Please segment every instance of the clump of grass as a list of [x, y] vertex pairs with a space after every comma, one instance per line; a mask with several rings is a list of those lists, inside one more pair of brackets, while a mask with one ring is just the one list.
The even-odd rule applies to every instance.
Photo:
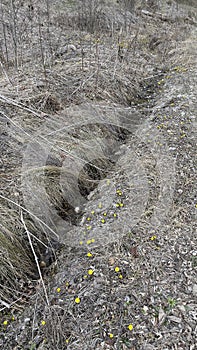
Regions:
[[[36, 272], [31, 252], [28, 245], [23, 238], [22, 233], [18, 230], [16, 235], [16, 228], [14, 223], [17, 217], [17, 213], [13, 210], [6, 207], [1, 206], [1, 213], [0, 218], [1, 222], [0, 241], [0, 283], [1, 287], [0, 290], [0, 295], [1, 303], [4, 307], [16, 302], [20, 297], [23, 291], [25, 291], [21, 287], [18, 282], [20, 280], [24, 282], [24, 285], [28, 280], [28, 278], [35, 276]], [[15, 290], [15, 293], [12, 291]]]

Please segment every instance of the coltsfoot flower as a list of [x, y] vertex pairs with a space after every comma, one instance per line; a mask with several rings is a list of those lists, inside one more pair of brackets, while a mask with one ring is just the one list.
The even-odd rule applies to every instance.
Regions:
[[75, 298], [75, 303], [78, 304], [81, 302], [81, 299], [78, 297]]
[[130, 324], [129, 323], [128, 328], [131, 332], [133, 330], [133, 326], [134, 325]]

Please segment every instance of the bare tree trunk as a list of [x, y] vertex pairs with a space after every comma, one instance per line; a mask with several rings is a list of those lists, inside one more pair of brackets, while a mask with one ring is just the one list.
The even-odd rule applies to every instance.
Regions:
[[3, 37], [5, 49], [5, 56], [4, 56], [6, 60], [6, 64], [8, 65], [9, 58], [8, 53], [7, 38], [6, 31], [6, 27], [4, 19], [4, 13], [2, 1], [1, 2], [1, 19], [2, 25]]
[[46, 71], [45, 58], [43, 45], [43, 41], [41, 29], [40, 11], [38, 14], [38, 22], [39, 38], [40, 47], [41, 57], [42, 64], [45, 80], [46, 85], [47, 83], [47, 75]]
[[13, 43], [14, 47], [14, 55], [15, 67], [17, 71], [18, 69], [18, 48], [17, 31], [17, 11], [15, 5], [15, 0], [11, 0], [12, 19], [11, 27]]

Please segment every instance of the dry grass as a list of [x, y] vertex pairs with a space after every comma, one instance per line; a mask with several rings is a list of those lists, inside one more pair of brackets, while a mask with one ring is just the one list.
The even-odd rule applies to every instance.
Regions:
[[[134, 1], [125, 1], [122, 7], [114, 1], [67, 1], [67, 8], [61, 0], [48, 7], [35, 1], [33, 8], [14, 2], [9, 13], [3, 0], [3, 21], [1, 63], [2, 69], [0, 103], [1, 150], [2, 156], [0, 211], [0, 284], [2, 348], [11, 349], [161, 349], [195, 349], [195, 305], [196, 285], [194, 272], [196, 267], [195, 244], [194, 142], [195, 124], [193, 118], [196, 80], [194, 34], [190, 34], [195, 22], [194, 10], [180, 6], [175, 16], [176, 2], [167, 5], [160, 1], [154, 1], [154, 16], [147, 2], [136, 1], [135, 10], [129, 11]], [[23, 306], [24, 312], [16, 313]]]

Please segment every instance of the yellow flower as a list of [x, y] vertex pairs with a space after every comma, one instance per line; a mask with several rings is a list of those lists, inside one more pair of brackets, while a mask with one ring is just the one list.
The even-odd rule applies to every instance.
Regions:
[[92, 253], [88, 252], [87, 255], [87, 257], [92, 257]]
[[122, 279], [123, 277], [122, 273], [121, 275], [120, 273], [119, 278]]
[[149, 239], [152, 240], [152, 241], [156, 239], [157, 238], [156, 235], [153, 236]]
[[79, 244], [82, 245], [83, 245], [83, 241], [80, 241]]
[[87, 241], [86, 243], [88, 244], [88, 245], [92, 243], [92, 240], [90, 239], [88, 240]]
[[118, 203], [116, 203], [116, 207], [119, 207], [121, 205]]
[[88, 272], [89, 275], [93, 275], [94, 271], [95, 270], [89, 269]]
[[122, 203], [119, 204], [121, 208], [122, 207], [125, 205]]
[[99, 203], [98, 206], [100, 208], [102, 208], [102, 203]]
[[101, 219], [101, 222], [104, 223], [105, 223], [105, 219]]
[[80, 298], [78, 297], [75, 298], [75, 303], [78, 304], [81, 302]]
[[88, 228], [87, 229], [89, 230], [93, 227], [90, 225], [86, 227]]
[[7, 326], [8, 325], [8, 321], [6, 319], [3, 323], [3, 325]]
[[105, 212], [104, 211], [103, 216], [107, 216], [107, 213]]
[[41, 324], [43, 327], [46, 323], [46, 321], [42, 320], [41, 323]]
[[62, 289], [58, 287], [56, 290], [59, 294], [61, 290]]
[[65, 341], [67, 345], [69, 343], [69, 339], [67, 339]]
[[15, 317], [13, 315], [11, 319], [13, 322], [15, 319]]
[[117, 217], [117, 214], [115, 213], [112, 215], [115, 217]]
[[109, 337], [112, 338], [115, 336], [111, 333], [109, 333]]
[[89, 217], [87, 217], [87, 221], [91, 221], [91, 218]]
[[128, 328], [131, 332], [133, 330], [133, 326], [134, 325], [130, 324], [129, 323]]
[[116, 271], [114, 272], [119, 272], [120, 270], [120, 269], [117, 265], [114, 270]]
[[92, 237], [91, 242], [94, 243], [95, 241], [94, 237], [93, 239]]
[[94, 214], [96, 212], [93, 210], [92, 209], [91, 214]]

